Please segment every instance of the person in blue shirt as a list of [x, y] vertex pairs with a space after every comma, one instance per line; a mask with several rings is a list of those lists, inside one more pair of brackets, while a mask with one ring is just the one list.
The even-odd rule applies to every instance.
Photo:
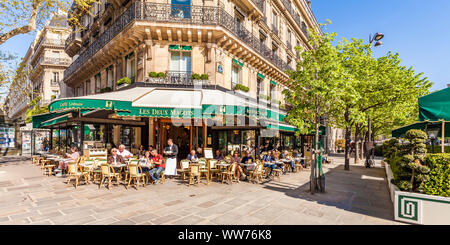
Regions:
[[192, 150], [190, 153], [189, 155], [188, 153], [187, 160], [189, 160], [193, 162], [199, 161], [198, 160], [198, 156], [196, 154], [195, 150]]
[[273, 170], [276, 166], [275, 164], [269, 164], [267, 163], [272, 163], [276, 160], [275, 159], [273, 155], [272, 151], [268, 151], [267, 155], [266, 155], [263, 157], [264, 167], [268, 167], [272, 169], [271, 170], [269, 174], [266, 178], [270, 178], [272, 176]]

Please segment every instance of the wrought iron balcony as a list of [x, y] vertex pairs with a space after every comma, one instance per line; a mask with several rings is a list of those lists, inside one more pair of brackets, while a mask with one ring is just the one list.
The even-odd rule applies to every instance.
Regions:
[[211, 85], [210, 81], [208, 80], [194, 79], [192, 77], [193, 72], [191, 72], [169, 71], [168, 70], [165, 77], [149, 78], [146, 79], [144, 83], [149, 84], [166, 85], [171, 86], [169, 85], [182, 86], [186, 86], [203, 85], [201, 86]]
[[265, 13], [264, 4], [265, 0], [252, 0], [253, 3], [258, 7], [261, 12]]
[[262, 56], [270, 61], [280, 69], [283, 70], [289, 66], [283, 60], [273, 58], [271, 55], [267, 56], [267, 47], [260, 44], [260, 40], [244, 27], [240, 25], [235, 25], [235, 19], [221, 7], [182, 5], [164, 4], [146, 2], [133, 2], [127, 10], [120, 16], [116, 19], [114, 23], [99, 36], [96, 40], [91, 43], [85, 51], [81, 53], [77, 59], [65, 70], [65, 77], [69, 77], [102, 48], [127, 26], [134, 21], [140, 21], [163, 22], [192, 24], [203, 25], [217, 25], [222, 27], [229, 31], [244, 43], [249, 46]]
[[306, 24], [302, 21], [301, 20], [300, 16], [295, 12], [293, 7], [292, 6], [291, 2], [288, 0], [281, 0], [281, 1], [294, 20], [297, 24], [302, 30], [304, 34], [308, 37], [308, 34]]
[[79, 32], [72, 32], [67, 38], [65, 41], [65, 49], [67, 49], [72, 42], [77, 41], [81, 42], [81, 33]]
[[35, 68], [42, 64], [43, 65], [56, 65], [67, 66], [71, 64], [71, 60], [66, 58], [62, 58], [46, 57], [41, 57], [33, 68]]

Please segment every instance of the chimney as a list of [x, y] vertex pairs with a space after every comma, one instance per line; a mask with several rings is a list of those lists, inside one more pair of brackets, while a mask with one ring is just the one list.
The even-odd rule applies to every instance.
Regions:
[[450, 84], [447, 84], [447, 87], [450, 87]]

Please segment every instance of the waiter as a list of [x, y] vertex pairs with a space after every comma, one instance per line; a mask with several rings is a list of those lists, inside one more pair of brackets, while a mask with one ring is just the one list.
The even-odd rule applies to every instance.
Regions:
[[177, 145], [173, 144], [173, 140], [172, 139], [168, 139], [168, 145], [165, 149], [165, 154], [167, 158], [165, 172], [165, 176], [173, 176], [177, 175], [176, 171], [177, 165], [177, 159], [178, 149]]

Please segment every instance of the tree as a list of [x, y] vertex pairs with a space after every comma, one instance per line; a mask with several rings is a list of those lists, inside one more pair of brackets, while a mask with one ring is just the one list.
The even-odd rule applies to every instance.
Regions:
[[[300, 47], [295, 47], [299, 53], [299, 62], [295, 71], [287, 71], [291, 79], [286, 83], [290, 89], [284, 91], [286, 102], [292, 105], [287, 116], [287, 121], [299, 129], [298, 134], [307, 134], [315, 131], [315, 142], [314, 159], [318, 159], [319, 145], [319, 132], [320, 122], [323, 117], [332, 115], [336, 111], [335, 102], [337, 95], [340, 67], [338, 50], [332, 44], [336, 35], [335, 33], [321, 35], [314, 30], [310, 30], [309, 44], [315, 48], [311, 50], [304, 50]], [[312, 163], [311, 176], [311, 194], [318, 188], [316, 177], [314, 175], [315, 167]]]
[[[50, 17], [58, 16], [60, 12], [70, 13], [72, 4], [79, 7], [82, 11], [80, 12], [87, 12], [94, 2], [98, 2], [98, 0], [17, 0], [0, 0], [0, 14], [2, 18], [0, 21], [0, 45], [15, 36], [32, 32], [42, 27]], [[80, 14], [72, 14], [67, 21], [75, 25], [79, 25], [79, 20]]]
[[415, 74], [414, 70], [400, 65], [401, 61], [398, 54], [394, 54], [390, 53], [377, 59], [373, 58], [370, 44], [364, 44], [362, 40], [352, 39], [351, 43], [345, 39], [337, 45], [341, 56], [340, 61], [343, 68], [341, 75], [342, 86], [343, 90], [339, 102], [342, 113], [338, 113], [339, 117], [334, 119], [339, 126], [346, 128], [346, 142], [345, 169], [349, 170], [350, 155], [348, 150], [351, 138], [352, 128], [355, 128], [355, 138], [359, 139], [361, 131], [369, 118], [387, 116], [395, 113], [398, 115], [391, 117], [398, 121], [405, 120], [413, 111], [413, 106], [417, 104], [417, 98], [427, 93], [432, 84], [425, 78], [421, 78], [422, 74]]

